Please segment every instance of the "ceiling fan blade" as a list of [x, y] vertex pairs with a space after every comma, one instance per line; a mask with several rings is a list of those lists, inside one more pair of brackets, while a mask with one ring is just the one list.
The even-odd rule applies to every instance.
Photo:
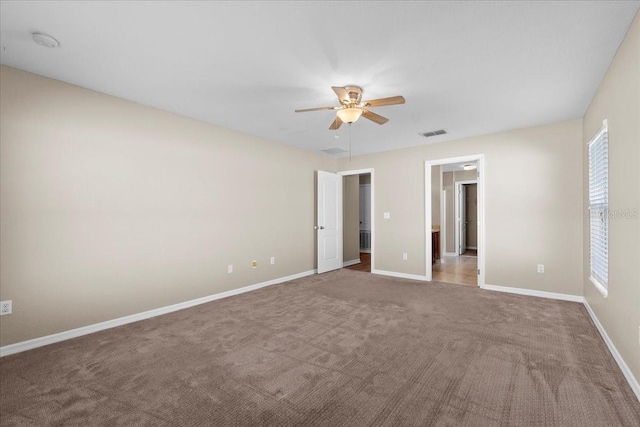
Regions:
[[336, 118], [329, 128], [331, 130], [336, 130], [341, 126], [343, 122], [342, 121], [339, 117], [336, 117]]
[[365, 107], [374, 107], [390, 105], [404, 104], [405, 100], [403, 96], [396, 96], [392, 97], [377, 99], [362, 102]]
[[384, 124], [390, 120], [368, 110], [363, 110], [362, 118], [363, 117], [364, 117], [376, 123], [381, 125]]
[[341, 103], [349, 103], [350, 99], [348, 91], [343, 87], [338, 87], [332, 86], [333, 91], [335, 92], [339, 99]]
[[295, 112], [307, 112], [314, 111], [329, 110], [333, 110], [338, 109], [335, 107], [316, 107], [318, 108], [299, 109], [295, 110]]

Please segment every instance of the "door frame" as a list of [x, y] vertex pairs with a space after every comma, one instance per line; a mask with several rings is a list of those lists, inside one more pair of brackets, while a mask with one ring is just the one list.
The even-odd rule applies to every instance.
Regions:
[[431, 214], [432, 209], [431, 196], [431, 167], [454, 163], [477, 161], [478, 223], [478, 286], [481, 287], [485, 284], [486, 263], [485, 256], [485, 175], [484, 154], [475, 154], [473, 155], [440, 159], [429, 160], [425, 161], [425, 236], [425, 277], [427, 281], [432, 281], [432, 266], [431, 261], [432, 257], [431, 238], [426, 233], [430, 231], [432, 227]]
[[[454, 193], [455, 191], [454, 208], [455, 216], [457, 217], [459, 205], [460, 187], [458, 187], [462, 185], [473, 184], [477, 184], [479, 180], [466, 180], [454, 181]], [[459, 232], [460, 230], [458, 223], [454, 228], [454, 243], [456, 251], [456, 256], [460, 256], [462, 254], [459, 254], [460, 242], [461, 237]], [[466, 199], [465, 201], [465, 213], [466, 211]]]
[[[337, 172], [338, 175], [345, 176], [357, 175], [366, 174], [370, 174], [371, 179], [370, 204], [371, 228], [371, 272], [374, 273], [375, 263], [375, 218], [374, 214], [375, 198], [375, 187], [374, 168], [368, 168], [362, 169], [352, 170]], [[344, 206], [343, 211], [344, 213]]]

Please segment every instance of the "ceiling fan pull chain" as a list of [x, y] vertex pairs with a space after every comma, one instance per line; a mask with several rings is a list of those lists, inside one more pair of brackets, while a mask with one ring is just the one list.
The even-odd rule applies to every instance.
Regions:
[[352, 159], [352, 126], [351, 128], [352, 123], [349, 123], [349, 147], [350, 163]]

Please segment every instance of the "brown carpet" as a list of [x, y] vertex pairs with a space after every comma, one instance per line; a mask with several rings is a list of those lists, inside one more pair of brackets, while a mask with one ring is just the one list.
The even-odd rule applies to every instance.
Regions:
[[344, 270], [313, 276], [0, 359], [1, 426], [83, 425], [216, 426], [272, 425], [325, 426], [401, 425], [458, 426], [640, 426], [640, 406], [581, 304], [513, 295], [437, 283], [429, 284]]

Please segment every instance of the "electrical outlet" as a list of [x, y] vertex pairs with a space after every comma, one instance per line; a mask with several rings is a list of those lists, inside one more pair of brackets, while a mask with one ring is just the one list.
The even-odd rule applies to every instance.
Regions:
[[537, 272], [540, 273], [544, 273], [544, 265], [542, 264], [538, 264], [537, 267]]
[[407, 253], [403, 253], [403, 260], [407, 260], [408, 259], [408, 255]]
[[271, 257], [270, 259], [270, 263], [271, 265], [275, 264], [275, 257]]
[[258, 263], [257, 260], [253, 260], [252, 263], [252, 268], [257, 268]]
[[233, 265], [228, 265], [228, 273], [232, 273], [233, 271]]
[[12, 313], [12, 303], [11, 299], [6, 301], [1, 301], [0, 304], [0, 315], [8, 315]]

